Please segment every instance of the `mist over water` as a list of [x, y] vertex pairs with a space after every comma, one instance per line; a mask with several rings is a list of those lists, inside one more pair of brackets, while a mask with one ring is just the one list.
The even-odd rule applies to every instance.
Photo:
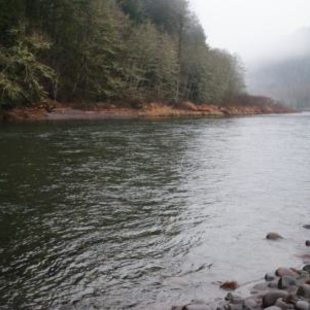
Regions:
[[[77, 309], [169, 309], [174, 304], [184, 304], [194, 298], [207, 300], [226, 294], [219, 290], [217, 281], [236, 280], [242, 284], [260, 279], [265, 272], [280, 266], [300, 266], [308, 232], [301, 227], [309, 217], [310, 185], [310, 114], [210, 120], [124, 121], [50, 123], [1, 126], [0, 135], [0, 156], [0, 239], [0, 305], [6, 305], [10, 309], [57, 309], [61, 304], [74, 303]], [[278, 231], [286, 238], [278, 243], [267, 242], [264, 238], [269, 231]]]
[[310, 9], [310, 2], [305, 0], [292, 1], [288, 0], [263, 0], [257, 1], [229, 0], [225, 1], [207, 0], [191, 0], [191, 6], [198, 15], [207, 35], [207, 42], [212, 46], [222, 48], [239, 55], [243, 62], [246, 74], [246, 82], [249, 92], [257, 95], [270, 96], [287, 104], [300, 108], [310, 109], [310, 92], [308, 86], [310, 82], [310, 26], [308, 13]]
[[288, 36], [281, 38], [274, 47], [253, 61], [248, 63], [246, 75], [247, 81], [248, 91], [255, 94], [269, 96], [275, 99], [298, 108], [305, 109], [310, 109], [310, 91], [309, 87], [310, 79], [310, 28], [303, 28]]

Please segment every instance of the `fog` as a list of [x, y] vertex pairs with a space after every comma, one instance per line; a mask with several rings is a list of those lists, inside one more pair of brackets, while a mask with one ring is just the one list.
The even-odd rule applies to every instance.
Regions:
[[310, 108], [310, 90], [308, 86], [310, 82], [310, 0], [190, 0], [192, 9], [198, 16], [207, 35], [207, 41], [210, 46], [225, 49], [240, 56], [244, 64], [246, 75], [246, 83], [250, 92], [255, 94], [266, 95], [295, 106]]
[[192, 8], [198, 16], [207, 34], [209, 45], [217, 47], [227, 49], [231, 52], [239, 54], [246, 63], [250, 63], [274, 53], [278, 46], [296, 31], [303, 28], [310, 26], [309, 12], [310, 12], [310, 0], [199, 0], [190, 0]]

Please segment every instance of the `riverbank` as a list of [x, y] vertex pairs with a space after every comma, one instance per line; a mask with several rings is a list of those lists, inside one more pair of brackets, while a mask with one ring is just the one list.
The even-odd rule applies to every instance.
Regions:
[[306, 264], [303, 268], [298, 270], [294, 268], [286, 268], [280, 267], [273, 273], [268, 273], [264, 276], [265, 282], [258, 283], [251, 288], [251, 295], [244, 298], [229, 291], [223, 300], [207, 304], [202, 301], [195, 301], [183, 306], [173, 306], [170, 310], [254, 310], [264, 309], [273, 310], [287, 310], [291, 309], [300, 310], [310, 310], [310, 265]]
[[[177, 306], [173, 306], [170, 310], [258, 310], [262, 309], [273, 310], [310, 310], [310, 256], [307, 254], [303, 256], [305, 266], [300, 269], [280, 267], [271, 273], [266, 273], [263, 278], [263, 282], [259, 280], [240, 285], [235, 281], [230, 281], [222, 283], [219, 282], [220, 288], [229, 291], [224, 299], [218, 299], [209, 303], [200, 300], [194, 300], [187, 305]], [[270, 242], [282, 241], [283, 237], [276, 233], [270, 233], [265, 237]], [[310, 245], [310, 241], [306, 240], [305, 244], [308, 248]], [[310, 225], [304, 225], [304, 228], [309, 229]], [[245, 291], [250, 292], [250, 295], [246, 295]], [[237, 291], [238, 293], [232, 292]]]
[[198, 105], [190, 102], [185, 102], [177, 104], [153, 103], [147, 103], [136, 105], [119, 105], [98, 103], [90, 105], [74, 104], [67, 104], [55, 102], [47, 102], [49, 103], [35, 105], [28, 107], [20, 107], [4, 111], [0, 115], [0, 121], [14, 121], [71, 120], [121, 119], [150, 118], [163, 118], [194, 117], [224, 117], [250, 115], [280, 113], [292, 113], [297, 111], [280, 104], [275, 104], [270, 102], [258, 103], [242, 103], [240, 102], [227, 104], [222, 106], [209, 104], [202, 104]]

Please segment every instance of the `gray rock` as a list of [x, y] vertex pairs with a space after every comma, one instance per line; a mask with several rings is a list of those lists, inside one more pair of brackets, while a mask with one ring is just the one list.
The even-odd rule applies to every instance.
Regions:
[[287, 289], [292, 286], [297, 285], [297, 282], [295, 277], [291, 276], [283, 276], [279, 279], [278, 284], [278, 288], [281, 289]]
[[303, 225], [303, 228], [308, 229], [310, 229], [310, 224], [305, 224], [307, 225]]
[[296, 295], [304, 298], [310, 298], [310, 285], [306, 284], [302, 284], [304, 285], [299, 286], [297, 290]]
[[275, 274], [280, 277], [286, 276], [290, 276], [297, 277], [299, 274], [294, 270], [290, 268], [287, 268], [281, 267], [276, 270]]
[[310, 309], [309, 304], [308, 302], [304, 301], [300, 301], [302, 300], [298, 301], [297, 301], [295, 305], [296, 309], [299, 310], [308, 310]]
[[310, 265], [305, 265], [302, 270], [308, 273], [310, 273]]
[[[286, 291], [278, 290], [272, 290], [268, 292], [263, 296], [262, 304], [263, 308], [266, 308], [275, 305], [276, 301], [280, 298], [284, 298], [288, 296], [288, 294]], [[274, 310], [276, 310], [275, 308]]]
[[306, 246], [310, 246], [310, 240], [306, 240], [305, 244]]
[[271, 240], [276, 240], [283, 239], [283, 237], [279, 234], [275, 232], [271, 232], [266, 235], [266, 239]]

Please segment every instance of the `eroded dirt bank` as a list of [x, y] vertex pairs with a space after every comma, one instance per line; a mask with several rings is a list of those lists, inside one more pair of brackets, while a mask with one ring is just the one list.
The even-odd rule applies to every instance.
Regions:
[[66, 104], [54, 102], [45, 104], [34, 105], [30, 107], [21, 107], [1, 112], [0, 120], [5, 121], [21, 121], [52, 120], [83, 120], [135, 118], [153, 118], [176, 117], [222, 117], [263, 114], [280, 113], [290, 113], [297, 112], [292, 109], [283, 105], [270, 103], [258, 104], [252, 104], [236, 103], [227, 105], [219, 106], [208, 104], [197, 105], [187, 102], [171, 105], [172, 104], [152, 103], [143, 104], [136, 107], [122, 107], [114, 105], [102, 104], [88, 105]]

